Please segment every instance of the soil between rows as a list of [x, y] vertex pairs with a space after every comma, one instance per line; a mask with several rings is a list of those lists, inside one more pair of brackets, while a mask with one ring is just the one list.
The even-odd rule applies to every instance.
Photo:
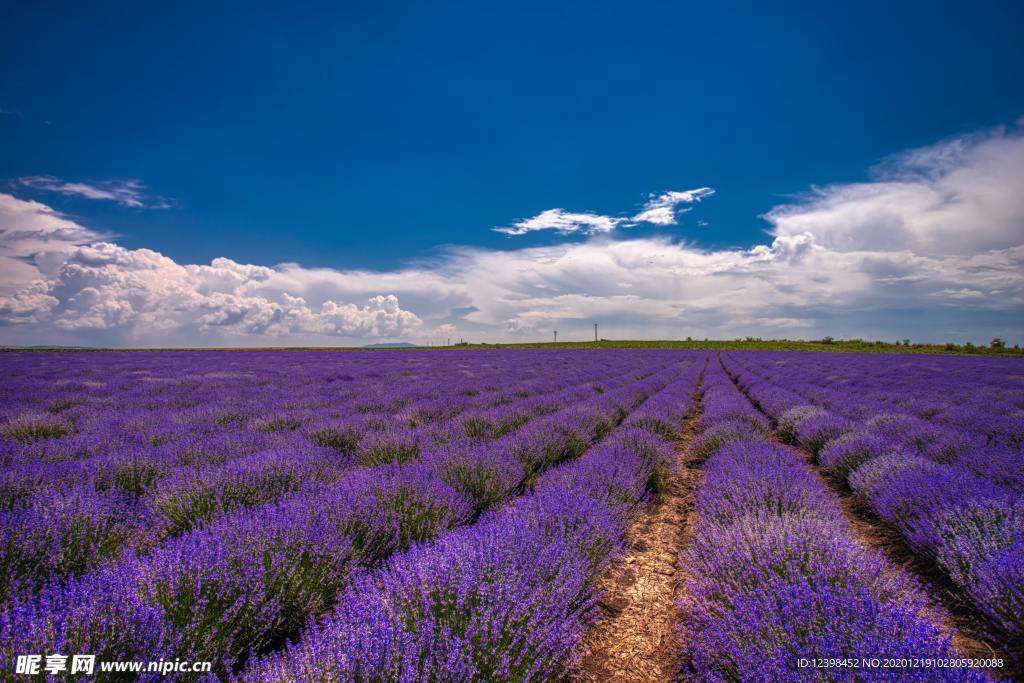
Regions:
[[698, 411], [687, 420], [665, 492], [647, 502], [626, 532], [627, 550], [601, 581], [603, 617], [590, 629], [582, 645], [583, 659], [578, 668], [568, 676], [575, 683], [594, 683], [612, 681], [627, 683], [674, 681], [681, 666], [682, 643], [676, 627], [678, 615], [675, 605], [687, 575], [678, 562], [679, 554], [692, 536], [694, 518], [693, 497], [702, 480], [701, 463], [691, 454], [689, 446], [697, 430]]

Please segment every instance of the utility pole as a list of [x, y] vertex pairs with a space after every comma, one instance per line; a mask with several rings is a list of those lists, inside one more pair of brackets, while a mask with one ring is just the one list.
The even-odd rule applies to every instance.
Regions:
[[553, 337], [554, 343], [557, 343], [557, 330], [554, 330], [553, 335], [554, 335]]
[[594, 327], [594, 341], [597, 342], [598, 340], [598, 326], [595, 322]]

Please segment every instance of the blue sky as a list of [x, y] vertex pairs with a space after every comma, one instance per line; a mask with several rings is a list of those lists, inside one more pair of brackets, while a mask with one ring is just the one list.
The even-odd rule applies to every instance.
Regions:
[[[466, 258], [509, 253], [522, 274], [552, 255], [604, 244], [603, 259], [632, 244], [655, 259], [660, 245], [686, 245], [707, 255], [745, 253], [789, 234], [765, 214], [783, 206], [813, 207], [810, 189], [892, 181], [891, 159], [906, 172], [905, 152], [960, 140], [1009, 150], [1019, 142], [1024, 96], [1023, 4], [1017, 3], [708, 3], [582, 3], [326, 4], [292, 8], [223, 3], [189, 6], [124, 3], [23, 3], [5, 8], [0, 26], [0, 187], [15, 202], [34, 202], [85, 231], [70, 241], [76, 249], [101, 241], [132, 253], [149, 249], [178, 265], [210, 266], [219, 257], [255, 268], [297, 263], [307, 272], [377, 273], [358, 287], [301, 282], [263, 295], [276, 322], [236, 326], [249, 312], [184, 327], [211, 343], [239, 333], [258, 344], [273, 330], [298, 338], [438, 338], [450, 333], [509, 339], [595, 318], [634, 336], [755, 332], [797, 336], [829, 331], [910, 337], [896, 327], [920, 291], [886, 307], [857, 307], [839, 326], [827, 315], [830, 303], [769, 301], [779, 309], [770, 324], [702, 322], [709, 306], [687, 312], [681, 328], [664, 309], [634, 319], [632, 308], [598, 303], [611, 296], [578, 274], [536, 284], [557, 293], [532, 308], [485, 312], [483, 303], [451, 287], [468, 288]], [[9, 249], [14, 259], [42, 264], [30, 278], [15, 264], [2, 273], [13, 302], [0, 339], [152, 344], [165, 337], [139, 336], [148, 303], [92, 286], [120, 316], [78, 316], [96, 325], [58, 324], [75, 295], [64, 272], [24, 245]], [[315, 316], [327, 301], [377, 315], [372, 298], [395, 296], [421, 326], [269, 327], [292, 315], [281, 296], [303, 296]], [[926, 334], [962, 338], [1021, 332], [971, 295]], [[513, 226], [554, 209], [614, 218], [614, 228], [601, 234], [547, 229], [511, 235], [492, 229]], [[671, 223], [634, 221], [654, 195], [712, 187], [715, 194], [670, 206]], [[414, 273], [444, 280], [433, 301], [411, 310], [395, 280]], [[45, 316], [23, 313], [35, 295], [57, 299]], [[1024, 232], [1018, 215], [1002, 211], [1003, 232]], [[495, 300], [529, 300], [518, 285], [494, 293]], [[1021, 240], [1002, 239], [971, 247], [1011, 249]], [[952, 280], [934, 291], [970, 289]], [[924, 175], [949, 173], [938, 161]]]

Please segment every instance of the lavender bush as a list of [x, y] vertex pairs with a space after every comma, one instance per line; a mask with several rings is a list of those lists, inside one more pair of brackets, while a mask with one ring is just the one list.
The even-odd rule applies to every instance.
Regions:
[[[704, 468], [705, 483], [696, 496], [697, 525], [693, 540], [680, 559], [691, 577], [687, 582], [680, 626], [693, 674], [701, 680], [820, 680], [820, 671], [798, 667], [799, 659], [831, 658], [951, 656], [952, 648], [936, 627], [921, 616], [927, 601], [911, 580], [887, 566], [879, 555], [858, 544], [842, 516], [837, 501], [812, 474], [798, 453], [754, 433], [745, 440], [701, 442], [711, 454]], [[711, 367], [708, 374], [730, 415], [742, 414], [741, 393], [725, 380], [721, 367]], [[907, 673], [920, 680], [984, 680], [983, 676], [963, 668]], [[785, 415], [793, 435], [825, 414], [818, 409], [785, 408]], [[854, 671], [830, 671], [828, 675], [855, 681]]]
[[[1019, 506], [1024, 499], [1024, 455], [1021, 441], [1024, 394], [1019, 387], [1020, 369], [1002, 360], [966, 362], [952, 358], [923, 359], [911, 365], [889, 357], [815, 358], [810, 363], [795, 363], [789, 353], [731, 354], [726, 361], [739, 382], [782, 427], [793, 423], [792, 438], [815, 454], [827, 469], [846, 480], [854, 492], [881, 518], [896, 528], [911, 546], [949, 576], [980, 615], [988, 619], [990, 639], [1004, 644], [1004, 652], [1024, 662], [1021, 596], [1024, 561], [1020, 548]], [[777, 387], [789, 397], [788, 407], [762, 398], [771, 394], [769, 387]]]

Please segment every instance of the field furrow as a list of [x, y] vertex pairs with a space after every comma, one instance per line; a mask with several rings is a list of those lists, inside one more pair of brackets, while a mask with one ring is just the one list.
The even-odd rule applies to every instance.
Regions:
[[571, 680], [596, 683], [609, 680], [638, 683], [673, 680], [680, 667], [680, 644], [676, 623], [678, 615], [676, 606], [686, 566], [679, 566], [678, 556], [692, 534], [693, 495], [701, 480], [700, 460], [690, 450], [690, 443], [696, 434], [700, 407], [700, 378], [693, 397], [693, 409], [687, 416], [679, 438], [673, 442], [674, 454], [668, 479], [661, 493], [646, 503], [626, 532], [626, 549], [603, 576], [599, 585], [602, 596], [599, 605], [602, 615], [588, 633], [581, 647], [583, 657]]

